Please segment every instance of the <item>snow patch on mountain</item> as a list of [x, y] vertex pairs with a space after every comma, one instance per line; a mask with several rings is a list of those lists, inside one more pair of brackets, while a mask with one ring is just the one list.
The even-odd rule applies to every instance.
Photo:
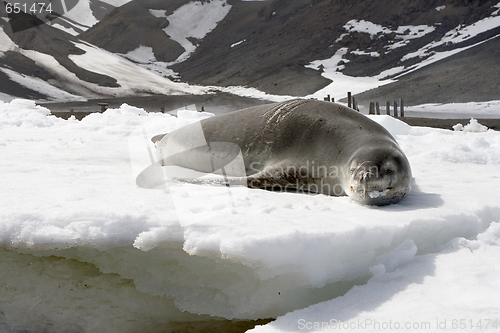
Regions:
[[52, 27], [56, 28], [72, 35], [78, 35], [83, 32], [89, 29], [89, 27], [87, 26], [74, 21], [63, 16], [60, 16], [55, 23], [49, 23]]
[[[354, 77], [343, 74], [341, 70], [345, 68], [345, 63], [349, 63], [349, 60], [343, 57], [349, 52], [347, 48], [340, 48], [331, 58], [312, 62], [306, 66], [307, 68], [318, 69], [322, 70], [322, 76], [331, 80], [332, 83], [315, 93], [306, 97], [321, 99], [328, 94], [335, 99], [339, 99], [345, 96], [346, 87], [349, 87], [350, 91], [355, 94], [393, 82], [392, 80], [380, 80], [384, 77]], [[357, 55], [361, 54], [362, 51], [357, 50]], [[371, 53], [363, 53], [367, 54], [371, 55]]]
[[383, 35], [387, 35], [392, 33], [396, 33], [395, 39], [402, 39], [398, 42], [385, 47], [390, 50], [407, 45], [410, 40], [420, 38], [434, 31], [435, 27], [425, 25], [411, 26], [412, 25], [404, 26], [400, 26], [395, 30], [368, 21], [352, 19], [345, 24], [344, 29], [348, 32], [341, 35], [335, 42], [339, 42], [346, 36], [353, 32], [356, 32], [369, 34], [371, 39], [376, 39]]
[[167, 67], [174, 63], [157, 61], [156, 57], [152, 48], [147, 46], [140, 45], [139, 47], [125, 54], [119, 54], [122, 56], [138, 64], [138, 66], [158, 75], [165, 78], [178, 78], [179, 74]]
[[135, 62], [140, 63], [144, 63], [155, 62], [156, 60], [152, 47], [151, 47], [140, 45], [139, 47], [134, 50], [131, 51], [124, 55], [127, 58]]
[[402, 40], [391, 45], [386, 46], [387, 50], [392, 50], [396, 48], [405, 46], [413, 39], [417, 39], [422, 37], [434, 31], [435, 27], [424, 25], [420, 25], [416, 26], [401, 26], [395, 31], [396, 33], [395, 39], [400, 39]]
[[241, 44], [247, 40], [245, 39], [242, 40], [232, 44], [230, 47], [232, 48]]
[[119, 7], [133, 0], [99, 0], [102, 2], [106, 3], [115, 7]]
[[[350, 60], [345, 57], [349, 55], [379, 57], [380, 53], [370, 49], [366, 50], [358, 49], [350, 51], [347, 47], [340, 48], [330, 59], [317, 60], [304, 67], [322, 70], [322, 76], [333, 81], [332, 84], [307, 97], [322, 98], [328, 94], [336, 98], [345, 96], [345, 87], [349, 86], [353, 94], [360, 93], [394, 81], [386, 79], [390, 77], [397, 78], [476, 46], [500, 36], [498, 35], [474, 44], [438, 52], [434, 50], [441, 45], [460, 44], [489, 30], [500, 27], [500, 16], [496, 16], [495, 11], [492, 15], [470, 25], [466, 26], [460, 25], [446, 33], [440, 40], [431, 42], [416, 51], [403, 56], [397, 66], [384, 70], [380, 74], [370, 77], [350, 77], [341, 72]], [[376, 39], [388, 34], [395, 33], [394, 39], [389, 40], [389, 44], [384, 47], [388, 52], [397, 48], [407, 46], [412, 40], [420, 38], [435, 31], [435, 27], [426, 25], [406, 26], [400, 26], [394, 30], [368, 21], [352, 19], [343, 26], [347, 32], [341, 35], [335, 42], [341, 42], [344, 37], [354, 32], [369, 34], [371, 39]], [[400, 65], [406, 61], [416, 57], [423, 58], [420, 62], [408, 67]], [[500, 3], [494, 7], [500, 8]]]
[[[475, 44], [459, 48], [457, 48], [447, 51], [438, 52], [432, 51], [430, 56], [426, 59], [422, 61], [411, 67], [402, 69], [399, 76], [413, 72], [419, 69], [427, 66], [436, 62], [452, 56], [468, 49], [470, 49], [496, 38], [500, 37], [498, 34], [497, 36], [481, 41]], [[426, 56], [425, 47], [415, 53], [420, 53], [421, 58]]]
[[[196, 49], [196, 45], [188, 38], [194, 38], [200, 40], [204, 38], [209, 32], [216, 28], [218, 22], [224, 19], [229, 12], [232, 6], [228, 4], [226, 0], [216, 0], [206, 3], [197, 1], [189, 3], [180, 7], [172, 14], [166, 17], [170, 24], [164, 30], [170, 37], [181, 45], [186, 51], [177, 58], [176, 63], [186, 60]], [[154, 15], [160, 15], [156, 11]]]
[[75, 36], [79, 35], [79, 32], [77, 31], [72, 27], [66, 27], [60, 24], [56, 23], [50, 25], [55, 28], [56, 28], [72, 35]]
[[382, 34], [389, 34], [393, 31], [388, 28], [382, 26], [368, 21], [362, 20], [356, 20], [354, 19], [347, 22], [344, 26], [345, 30], [349, 32], [357, 32], [366, 33], [370, 35], [373, 40], [377, 35]]
[[[99, 22], [95, 14], [92, 9], [91, 4], [92, 0], [79, 0], [74, 8], [66, 12], [62, 16], [58, 17], [56, 23], [51, 24], [52, 27], [57, 28], [74, 36], [76, 36], [85, 31]], [[101, 2], [115, 7], [119, 7], [131, 1], [132, 0], [102, 0]]]
[[380, 53], [378, 52], [368, 52], [357, 49], [358, 50], [351, 51], [352, 54], [359, 55], [368, 55], [372, 57], [380, 57]]
[[206, 89], [179, 83], [175, 83], [150, 71], [140, 67], [130, 61], [112, 53], [88, 44], [80, 43], [74, 44], [87, 53], [80, 55], [70, 55], [69, 58], [78, 66], [87, 70], [115, 78], [121, 87], [117, 88], [99, 87], [101, 90], [105, 91], [109, 94], [117, 96], [123, 96], [137, 94], [157, 93], [158, 94], [180, 94], [184, 93], [195, 94], [202, 94], [206, 92]]
[[467, 26], [463, 25], [459, 25], [445, 34], [439, 41], [434, 41], [426, 45], [417, 51], [406, 55], [400, 60], [404, 61], [418, 56], [421, 58], [426, 57], [434, 53], [432, 50], [440, 46], [450, 44], [458, 44], [469, 40], [486, 31], [491, 30], [500, 26], [500, 16], [495, 16], [493, 15]]
[[[1, 71], [7, 75], [11, 81], [15, 82], [25, 87], [34, 91], [40, 92], [46, 95], [55, 100], [64, 101], [85, 101], [86, 99], [80, 96], [72, 94], [53, 86], [47, 82], [39, 78], [25, 75], [19, 73], [7, 68], [0, 67], [0, 71]], [[0, 100], [10, 100], [9, 95], [5, 95], [6, 98], [0, 96]]]
[[88, 0], [86, 1], [80, 0], [75, 7], [64, 15], [65, 17], [86, 27], [87, 29], [98, 23], [98, 21], [93, 14], [90, 7], [90, 3]]
[[0, 25], [0, 57], [3, 56], [3, 52], [5, 52], [16, 48], [16, 44], [10, 39], [4, 31], [2, 27]]
[[154, 16], [158, 18], [160, 18], [165, 17], [166, 19], [166, 10], [159, 10], [153, 9], [149, 9], [149, 12]]
[[491, 14], [493, 15], [491, 16], [499, 15], [500, 9], [500, 3], [496, 4], [498, 5], [493, 6], [493, 8], [499, 8]]

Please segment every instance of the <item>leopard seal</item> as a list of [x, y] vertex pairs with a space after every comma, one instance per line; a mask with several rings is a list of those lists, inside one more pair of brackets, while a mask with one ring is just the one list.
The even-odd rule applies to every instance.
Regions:
[[[340, 104], [306, 99], [297, 99], [284, 102], [257, 106], [205, 119], [153, 138], [161, 165], [168, 166], [174, 165], [204, 173], [212, 173], [217, 170], [222, 170], [225, 176], [244, 181], [248, 187], [267, 189], [291, 189], [337, 196], [348, 196], [362, 204], [373, 205], [383, 205], [397, 203], [410, 191], [412, 175], [409, 161], [394, 138], [385, 128], [362, 114]], [[239, 157], [244, 166], [234, 173], [226, 167]]]

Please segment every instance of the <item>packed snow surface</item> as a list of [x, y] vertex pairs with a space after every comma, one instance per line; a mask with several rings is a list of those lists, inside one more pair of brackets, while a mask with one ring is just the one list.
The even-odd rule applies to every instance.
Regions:
[[382, 207], [363, 206], [346, 197], [271, 192], [238, 186], [197, 185], [168, 180], [156, 190], [137, 186], [136, 177], [154, 164], [155, 154], [149, 138], [213, 115], [186, 110], [174, 115], [147, 112], [129, 105], [88, 116], [81, 121], [60, 119], [50, 115], [50, 111], [27, 100], [14, 100], [9, 103], [0, 102], [0, 174], [2, 199], [0, 205], [0, 331], [5, 332], [117, 332], [160, 331], [182, 321], [205, 321], [215, 317], [248, 319], [278, 317], [277, 321], [255, 329], [256, 332], [335, 331], [334, 323], [377, 322], [385, 328], [389, 323], [445, 325], [444, 331], [452, 331], [454, 324], [500, 323], [500, 199], [499, 195], [500, 133], [492, 130], [480, 132], [454, 131], [409, 126], [389, 116], [369, 116], [385, 127], [395, 136], [411, 163], [414, 178], [412, 192], [400, 203]]

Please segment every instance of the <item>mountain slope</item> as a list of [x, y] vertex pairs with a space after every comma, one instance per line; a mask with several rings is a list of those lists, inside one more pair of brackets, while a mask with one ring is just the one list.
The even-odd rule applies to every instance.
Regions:
[[[86, 10], [55, 19], [51, 23], [16, 33], [10, 31], [4, 8], [0, 8], [0, 72], [0, 92], [13, 96], [64, 100], [145, 94], [196, 93], [203, 90], [171, 82], [180, 81], [201, 86], [248, 86], [271, 94], [323, 97], [326, 93], [338, 98], [350, 90], [357, 95], [360, 102], [375, 98], [405, 97], [409, 101], [479, 101], [500, 96], [495, 74], [498, 69], [495, 39], [484, 42], [500, 34], [500, 3], [496, 0], [434, 0], [430, 1], [303, 0], [242, 1], [238, 0], [132, 0], [81, 0], [80, 6]], [[365, 95], [359, 93], [381, 86]], [[476, 64], [488, 64], [489, 70]], [[435, 89], [438, 84], [449, 89]], [[465, 77], [459, 73], [472, 73]]]
[[149, 8], [162, 9], [171, 11], [186, 1], [150, 1], [134, 0], [117, 9], [111, 11], [104, 21], [97, 24], [91, 29], [80, 35], [81, 38], [93, 44], [106, 49], [111, 52], [125, 54], [136, 49], [141, 45], [151, 47], [157, 60], [160, 61], [174, 61], [184, 50], [178, 43], [174, 41], [162, 30], [168, 26], [168, 21], [164, 18], [155, 17], [149, 12]]
[[[190, 82], [212, 84], [251, 85], [271, 93], [307, 95], [328, 83], [317, 76], [321, 70], [314, 73], [303, 67], [315, 60], [331, 58], [341, 48], [347, 49], [343, 59], [344, 66], [338, 69], [343, 73], [352, 76], [373, 76], [391, 68], [400, 66], [409, 67], [425, 59], [419, 57], [401, 61], [403, 57], [434, 41], [439, 40], [459, 25], [467, 26], [491, 16], [497, 1], [381, 1], [373, 2], [357, 0], [351, 1], [285, 1], [275, 0], [263, 7], [252, 21], [236, 36], [232, 25], [219, 27], [208, 36], [189, 60], [171, 67], [184, 79]], [[375, 36], [364, 30], [348, 27], [347, 23], [353, 21], [357, 23], [366, 22], [381, 29], [385, 27], [388, 33], [375, 32]], [[430, 33], [415, 33], [418, 38], [412, 38], [413, 27], [431, 28]], [[458, 44], [441, 45], [438, 50], [444, 51], [456, 48]], [[232, 49], [231, 43], [246, 40]], [[236, 23], [242, 17], [234, 13]], [[231, 12], [225, 22], [230, 25]], [[491, 37], [481, 35], [476, 39]], [[438, 11], [439, 6], [445, 6]]]
[[443, 103], [463, 103], [473, 101], [482, 101], [499, 100], [500, 82], [497, 76], [491, 73], [500, 73], [500, 38], [495, 38], [455, 55], [403, 76], [396, 82], [356, 95], [358, 102], [367, 105], [371, 101], [393, 101], [403, 97], [408, 105], [415, 105], [438, 102]]
[[[188, 89], [186, 85], [178, 84], [144, 69], [118, 55], [109, 52], [84, 42], [77, 37], [54, 25], [42, 24], [26, 30], [13, 32], [7, 20], [0, 20], [0, 39], [2, 43], [0, 47], [0, 92], [7, 95], [28, 98], [55, 100], [80, 100], [88, 98], [93, 98], [150, 94], [184, 94]], [[7, 18], [3, 5], [0, 9], [0, 16]]]

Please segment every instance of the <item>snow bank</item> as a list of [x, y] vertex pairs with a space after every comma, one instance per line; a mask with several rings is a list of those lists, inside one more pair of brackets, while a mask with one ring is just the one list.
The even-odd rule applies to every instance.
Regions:
[[24, 127], [24, 128], [41, 127], [49, 127], [60, 121], [59, 119], [53, 116], [48, 117], [51, 111], [46, 108], [36, 105], [34, 101], [28, 100], [16, 99], [8, 103], [0, 102], [0, 128], [11, 126]]
[[[398, 204], [382, 207], [361, 206], [347, 197], [270, 192], [236, 186], [197, 185], [168, 181], [159, 190], [137, 187], [136, 176], [155, 162], [154, 149], [149, 138], [211, 115], [186, 110], [175, 116], [147, 112], [129, 105], [88, 116], [81, 121], [57, 119], [31, 102], [16, 100], [0, 104], [0, 176], [3, 196], [0, 205], [0, 330], [114, 332], [160, 331], [177, 323], [191, 321], [206, 322], [208, 316], [249, 319], [283, 316], [263, 331], [297, 327], [296, 313], [308, 320], [323, 320], [325, 314], [344, 321], [354, 318], [390, 318], [392, 311], [409, 320], [420, 314], [425, 318], [451, 321], [468, 309], [481, 309], [485, 318], [498, 316], [498, 270], [498, 226], [500, 215], [497, 169], [500, 162], [500, 135], [494, 131], [468, 133], [408, 126], [385, 116], [371, 116], [394, 135], [409, 158], [415, 179], [412, 192]], [[459, 295], [448, 308], [439, 307], [439, 299], [454, 293]], [[435, 295], [427, 313], [423, 310], [429, 301], [417, 295]], [[472, 296], [479, 289], [484, 298]], [[414, 317], [407, 317], [416, 309], [421, 309]], [[483, 261], [474, 260], [479, 253]]]
[[485, 232], [478, 235], [477, 240], [455, 239], [444, 245], [440, 253], [417, 256], [410, 265], [403, 266], [392, 272], [376, 276], [365, 285], [353, 288], [342, 297], [290, 313], [265, 326], [261, 326], [249, 331], [253, 333], [304, 332], [386, 332], [394, 331], [439, 332], [496, 332], [499, 326], [500, 317], [498, 313], [500, 290], [499, 258], [500, 254], [500, 223], [494, 223]]
[[399, 135], [408, 135], [411, 130], [411, 126], [402, 121], [388, 115], [367, 115], [367, 117], [377, 122], [384, 127], [395, 137]]
[[475, 132], [485, 132], [489, 129], [485, 126], [480, 124], [479, 123], [476, 119], [472, 118], [471, 117], [470, 123], [464, 126], [460, 123], [452, 127], [456, 131]]

